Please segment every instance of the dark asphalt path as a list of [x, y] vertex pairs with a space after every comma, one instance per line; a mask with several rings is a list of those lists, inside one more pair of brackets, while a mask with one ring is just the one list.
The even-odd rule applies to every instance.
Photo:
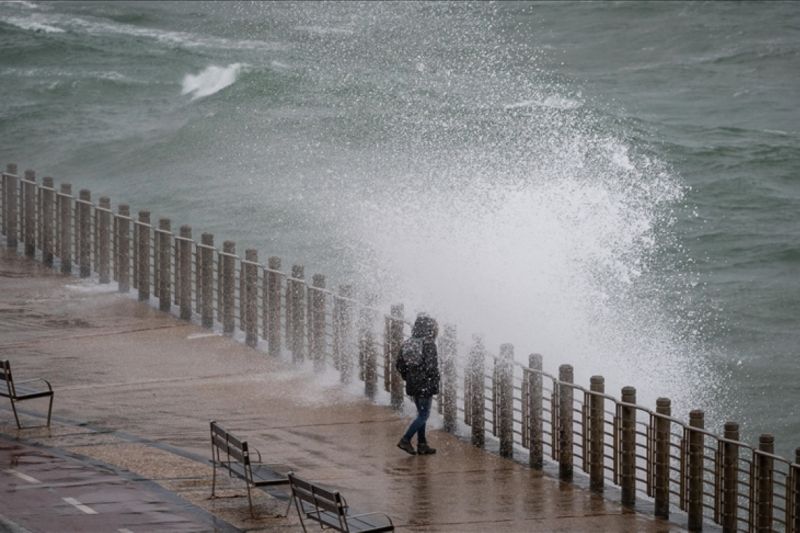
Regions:
[[67, 455], [56, 450], [30, 446], [0, 437], [0, 517], [5, 518], [0, 524], [0, 530], [37, 532], [111, 532], [119, 533], [164, 531], [179, 532], [211, 531], [230, 532], [238, 530], [202, 510], [182, 500], [154, 483], [90, 459]]

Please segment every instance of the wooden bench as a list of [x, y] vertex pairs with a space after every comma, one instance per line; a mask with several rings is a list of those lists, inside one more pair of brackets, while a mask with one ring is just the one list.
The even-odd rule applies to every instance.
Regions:
[[394, 527], [390, 517], [382, 513], [371, 513], [355, 515], [348, 514], [348, 506], [343, 496], [337, 491], [331, 491], [296, 477], [290, 472], [288, 476], [291, 490], [291, 501], [294, 501], [301, 523], [304, 532], [306, 532], [304, 518], [310, 519], [319, 523], [321, 528], [331, 528], [340, 532], [359, 533], [393, 531]]
[[[54, 392], [51, 385], [46, 379], [38, 378], [15, 382], [13, 378], [9, 360], [0, 360], [0, 367], [2, 367], [0, 378], [5, 381], [6, 387], [0, 387], [0, 396], [6, 397], [10, 399], [13, 412], [18, 429], [23, 429], [16, 408], [16, 402], [32, 399], [50, 397], [46, 427], [50, 426]], [[30, 427], [45, 427], [45, 425], [38, 426], [27, 426]], [[39, 383], [39, 386], [32, 386], [33, 383]]]
[[251, 516], [255, 518], [251, 495], [251, 488], [257, 488], [290, 483], [286, 475], [277, 471], [273, 467], [282, 465], [263, 465], [260, 452], [256, 449], [251, 450], [259, 457], [256, 461], [251, 459], [251, 452], [247, 442], [239, 439], [224, 429], [214, 421], [210, 421], [210, 427], [213, 470], [212, 483], [212, 497], [215, 497], [216, 477], [217, 466], [226, 469], [231, 477], [236, 477], [246, 482], [247, 492]]

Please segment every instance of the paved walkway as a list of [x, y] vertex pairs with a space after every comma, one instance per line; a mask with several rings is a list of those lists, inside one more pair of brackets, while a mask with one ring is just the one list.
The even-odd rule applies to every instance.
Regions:
[[[9, 405], [0, 403], [0, 434], [64, 461], [82, 461], [97, 480], [96, 494], [110, 495], [108, 475], [118, 476], [115, 490], [146, 481], [140, 488], [158, 501], [143, 499], [142, 516], [161, 505], [176, 521], [175, 531], [196, 528], [225, 530], [221, 522], [214, 526], [212, 515], [240, 529], [255, 531], [299, 531], [297, 515], [281, 516], [286, 506], [286, 488], [274, 489], [272, 495], [255, 490], [258, 519], [250, 519], [243, 485], [226, 480], [220, 498], [210, 499], [209, 420], [216, 420], [260, 449], [266, 462], [289, 464], [298, 475], [339, 488], [357, 512], [381, 511], [390, 515], [400, 531], [680, 531], [680, 527], [629, 511], [586, 490], [477, 449], [457, 437], [433, 430], [430, 439], [440, 450], [436, 456], [410, 457], [394, 447], [409, 419], [365, 400], [356, 386], [343, 388], [334, 374], [319, 376], [178, 320], [101, 286], [66, 277], [4, 250], [0, 252], [0, 358], [11, 360], [17, 379], [45, 375], [56, 389], [53, 428], [17, 431]], [[49, 531], [40, 524], [55, 523], [67, 508], [67, 492], [42, 501], [34, 517], [5, 492], [0, 499], [0, 516], [31, 531]], [[10, 464], [7, 454], [0, 453], [0, 475], [15, 477], [19, 492], [25, 480], [7, 469], [36, 478], [36, 468]], [[40, 423], [45, 406], [34, 401], [23, 403], [26, 423]], [[131, 523], [109, 516], [105, 527], [82, 531], [135, 531]], [[152, 482], [175, 497], [156, 491]], [[1, 449], [11, 442], [0, 438]]]

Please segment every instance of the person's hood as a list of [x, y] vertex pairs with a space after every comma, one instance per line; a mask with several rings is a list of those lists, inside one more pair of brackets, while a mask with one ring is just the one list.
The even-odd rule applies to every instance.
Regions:
[[438, 326], [435, 320], [425, 313], [420, 313], [417, 317], [412, 330], [412, 336], [417, 338], [430, 339], [435, 339], [438, 330]]

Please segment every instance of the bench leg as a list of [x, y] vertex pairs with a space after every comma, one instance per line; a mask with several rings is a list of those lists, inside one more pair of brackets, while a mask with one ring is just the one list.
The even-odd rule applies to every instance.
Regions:
[[53, 405], [54, 395], [52, 394], [51, 393], [50, 397], [47, 420], [47, 426], [49, 429], [51, 422], [52, 407]]
[[12, 409], [16, 423], [18, 429], [22, 429], [22, 425], [21, 425], [15, 405], [15, 401], [11, 398], [11, 403]]
[[251, 517], [255, 519], [256, 517], [253, 507], [251, 496], [250, 486], [248, 482], [247, 485], [248, 504], [249, 503]]
[[[294, 496], [294, 494], [292, 494], [292, 496], [290, 500], [290, 506], [293, 499], [296, 507], [303, 531], [304, 533], [308, 533], [304, 523], [303, 514], [299, 503], [299, 499]], [[288, 510], [287, 512], [287, 518], [288, 516]]]

